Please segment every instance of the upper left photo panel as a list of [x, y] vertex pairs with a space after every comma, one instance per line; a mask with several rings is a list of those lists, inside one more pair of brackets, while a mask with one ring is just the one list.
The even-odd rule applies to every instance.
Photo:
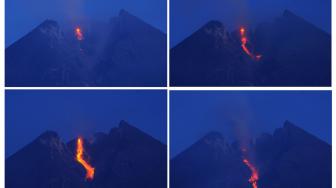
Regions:
[[5, 5], [5, 83], [7, 87], [163, 87], [167, 85], [167, 44], [166, 1], [148, 0], [130, 0], [118, 1], [98, 0], [94, 1], [74, 0], [36, 0], [32, 1], [6, 0]]

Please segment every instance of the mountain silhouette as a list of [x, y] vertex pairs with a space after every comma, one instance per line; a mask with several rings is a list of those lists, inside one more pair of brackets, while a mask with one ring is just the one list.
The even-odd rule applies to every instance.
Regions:
[[[276, 188], [285, 187], [303, 187], [312, 188], [316, 187], [327, 188], [331, 188], [331, 146], [300, 128], [287, 121], [286, 120], [283, 127], [278, 129], [272, 134], [263, 134], [251, 142], [249, 154], [259, 173], [258, 187], [264, 187]], [[194, 187], [199, 188], [203, 187], [214, 188], [236, 188], [253, 187], [249, 184], [248, 180], [251, 175], [250, 171], [243, 162], [243, 153], [239, 142], [229, 143], [223, 138], [220, 133], [213, 132], [208, 134], [204, 137], [175, 157], [171, 159], [171, 188], [189, 188]]]
[[288, 10], [285, 10], [282, 16], [270, 23], [261, 23], [254, 29], [245, 28], [248, 41], [247, 47], [254, 53], [262, 54], [260, 60], [251, 59], [243, 50], [239, 31], [229, 32], [221, 22], [217, 21], [210, 21], [193, 34], [171, 49], [171, 62], [170, 66], [171, 80], [171, 85], [176, 86], [329, 86], [331, 82], [331, 36], [327, 33], [311, 24]]
[[[166, 35], [159, 30], [153, 27], [122, 9], [118, 16], [112, 18], [108, 23], [89, 21], [84, 21], [78, 22], [78, 25], [68, 24], [62, 27], [55, 21], [51, 20], [46, 20], [26, 35], [5, 49], [6, 73], [6, 85], [9, 86], [161, 86], [166, 85]], [[83, 40], [77, 40], [74, 31], [77, 26], [80, 26], [83, 36]]]
[[6, 175], [6, 187], [13, 188], [23, 187], [32, 188], [37, 188], [70, 187], [74, 188], [117, 187], [131, 188], [136, 187], [143, 187], [154, 188], [166, 186], [166, 151], [167, 147], [163, 144], [149, 135], [130, 125], [126, 121], [121, 121], [118, 127], [112, 129], [109, 134], [101, 133], [96, 133], [92, 139], [84, 139], [85, 156], [95, 169], [94, 179], [91, 181], [85, 180], [85, 169], [76, 160], [76, 139], [72, 140], [67, 143], [62, 142], [55, 132], [48, 131], [14, 154], [6, 159], [6, 165], [5, 169]]

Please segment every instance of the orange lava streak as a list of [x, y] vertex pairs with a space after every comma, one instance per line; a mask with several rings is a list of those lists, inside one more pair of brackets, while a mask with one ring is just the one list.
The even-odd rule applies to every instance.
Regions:
[[80, 41], [84, 39], [82, 32], [80, 27], [76, 27], [75, 30], [75, 35], [78, 41], [79, 40]]
[[247, 45], [248, 40], [246, 36], [246, 32], [245, 28], [241, 27], [243, 28], [240, 28], [241, 42], [241, 44], [242, 48], [247, 55], [251, 57], [251, 59], [258, 60], [256, 61], [261, 60], [259, 59], [263, 56], [259, 55], [255, 55], [252, 53], [250, 51], [247, 47], [246, 45]]
[[252, 174], [250, 178], [249, 179], [249, 184], [250, 182], [253, 188], [258, 188], [257, 183], [257, 182], [259, 178], [258, 172], [256, 168], [246, 159], [243, 159], [244, 164], [250, 169]]
[[83, 156], [84, 150], [82, 138], [79, 137], [77, 140], [77, 148], [76, 159], [86, 170], [86, 179], [91, 180], [94, 178], [94, 171], [95, 169], [87, 162], [83, 159]]

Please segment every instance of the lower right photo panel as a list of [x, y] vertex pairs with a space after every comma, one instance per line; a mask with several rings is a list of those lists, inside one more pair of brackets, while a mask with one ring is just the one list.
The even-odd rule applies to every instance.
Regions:
[[332, 127], [331, 100], [331, 91], [170, 91], [170, 188], [177, 188], [306, 188], [332, 188], [332, 170], [331, 131]]

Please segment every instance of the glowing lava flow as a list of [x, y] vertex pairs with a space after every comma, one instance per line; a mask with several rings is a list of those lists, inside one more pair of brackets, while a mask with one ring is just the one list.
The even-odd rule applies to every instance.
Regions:
[[79, 137], [77, 140], [77, 148], [76, 159], [86, 170], [86, 179], [88, 180], [92, 180], [94, 177], [94, 171], [95, 169], [83, 159], [83, 155], [84, 151], [83, 142], [82, 138]]
[[247, 55], [251, 57], [251, 59], [259, 61], [262, 56], [260, 55], [255, 55], [247, 48], [247, 44], [248, 40], [246, 36], [246, 32], [245, 28], [241, 27], [243, 28], [240, 28], [241, 42], [241, 44], [242, 48]]
[[250, 178], [249, 179], [249, 184], [250, 182], [253, 188], [258, 188], [257, 183], [257, 182], [259, 178], [258, 172], [256, 168], [246, 159], [243, 159], [244, 164], [250, 169], [252, 174]]
[[80, 27], [76, 27], [75, 30], [75, 35], [78, 41], [79, 40], [80, 41], [84, 39], [82, 31]]

